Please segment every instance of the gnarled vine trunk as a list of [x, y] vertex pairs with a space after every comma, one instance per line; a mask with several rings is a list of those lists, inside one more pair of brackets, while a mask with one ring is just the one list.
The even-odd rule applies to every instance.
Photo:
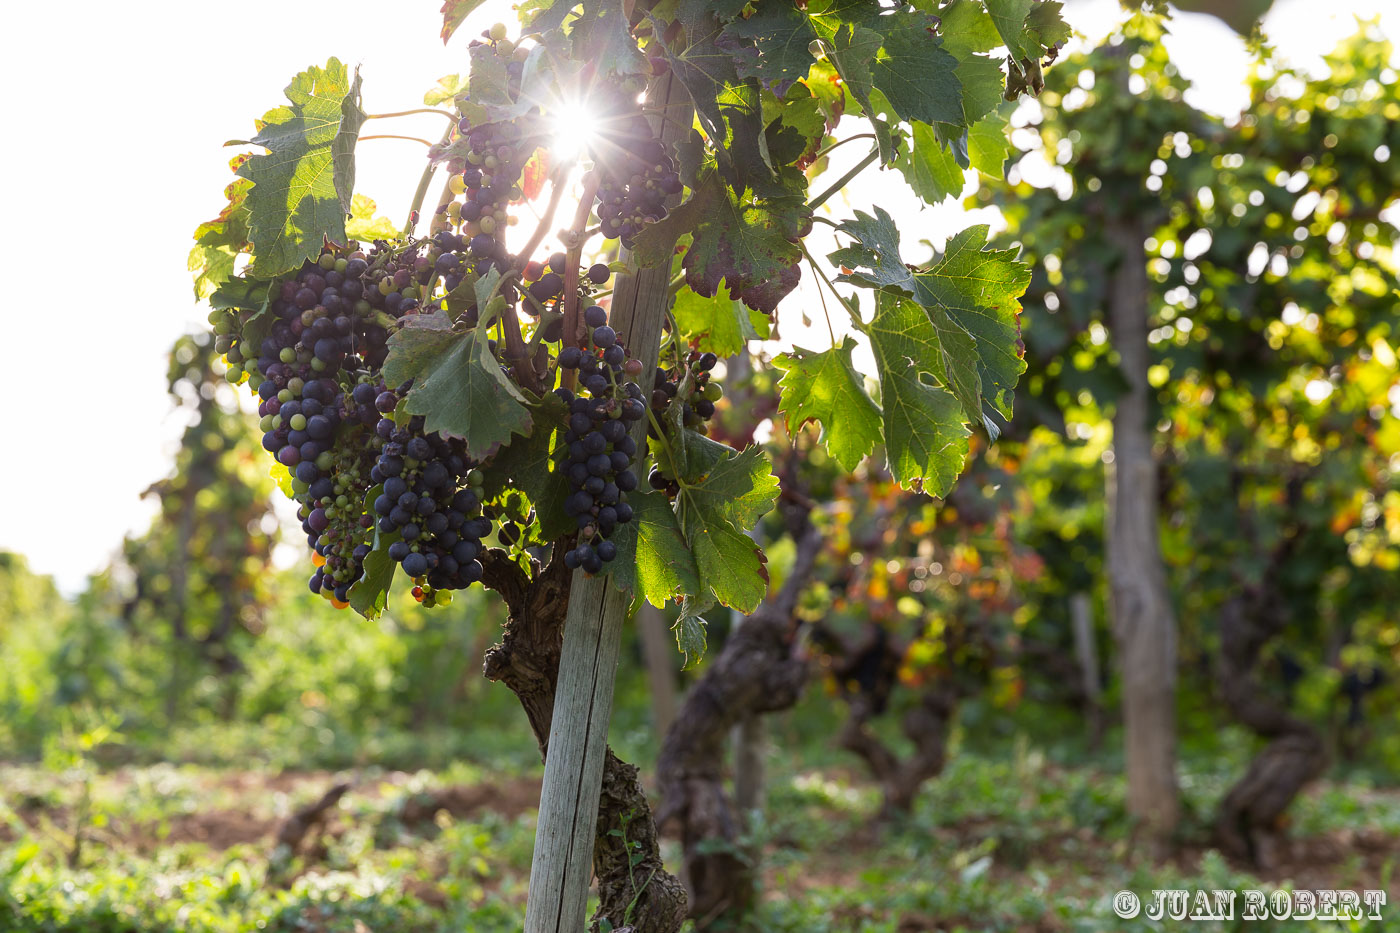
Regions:
[[[592, 861], [600, 899], [596, 918], [607, 917], [617, 928], [625, 916], [636, 933], [676, 933], [686, 917], [685, 886], [663, 868], [655, 823], [636, 767], [620, 760], [609, 748], [605, 756], [602, 787]], [[484, 668], [487, 678], [504, 683], [518, 696], [543, 755], [547, 756], [561, 648], [572, 573], [557, 559], [537, 571], [532, 579], [502, 552], [490, 550], [485, 557], [485, 583], [502, 595], [510, 614], [500, 642], [487, 651]], [[634, 865], [629, 858], [641, 855]]]
[[[1216, 678], [1226, 707], [1236, 720], [1269, 742], [1220, 804], [1215, 824], [1218, 843], [1227, 854], [1265, 868], [1275, 864], [1284, 833], [1284, 813], [1301, 790], [1325, 771], [1329, 757], [1318, 729], [1288, 712], [1286, 701], [1270, 696], [1258, 677], [1258, 666], [1264, 645], [1284, 632], [1289, 608], [1278, 587], [1285, 562], [1297, 547], [1297, 534], [1291, 529], [1272, 547], [1261, 582], [1237, 585], [1237, 592], [1221, 607], [1221, 649]], [[1301, 495], [1301, 479], [1297, 476], [1288, 483], [1285, 508], [1297, 509]], [[1253, 523], [1247, 514], [1241, 517], [1241, 526], [1246, 535], [1253, 538]]]
[[691, 689], [663, 743], [656, 772], [663, 804], [658, 821], [663, 827], [674, 821], [681, 835], [690, 894], [690, 914], [703, 931], [719, 921], [741, 917], [752, 905], [756, 891], [756, 865], [741, 849], [742, 819], [723, 783], [727, 748], [733, 727], [744, 720], [793, 706], [808, 680], [808, 664], [798, 649], [793, 613], [821, 545], [821, 535], [808, 521], [805, 510], [790, 506], [789, 519], [798, 543], [796, 562], [781, 590], [738, 626], [698, 683]]

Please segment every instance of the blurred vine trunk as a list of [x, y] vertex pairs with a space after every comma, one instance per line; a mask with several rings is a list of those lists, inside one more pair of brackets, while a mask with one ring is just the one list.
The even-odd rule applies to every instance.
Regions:
[[947, 762], [947, 742], [963, 693], [954, 675], [934, 679], [919, 692], [917, 702], [906, 711], [901, 721], [901, 729], [913, 748], [912, 752], [902, 759], [869, 728], [868, 724], [884, 710], [868, 694], [858, 693], [849, 698], [850, 714], [837, 739], [840, 745], [860, 757], [882, 788], [882, 805], [877, 819], [881, 825], [893, 825], [908, 816], [924, 783], [940, 775]]
[[1106, 465], [1107, 501], [1107, 560], [1114, 631], [1119, 650], [1129, 811], [1159, 855], [1164, 853], [1180, 815], [1175, 768], [1175, 721], [1177, 634], [1160, 548], [1157, 466], [1153, 452], [1152, 391], [1149, 381], [1149, 285], [1146, 274], [1145, 225], [1141, 218], [1110, 215], [1105, 220], [1105, 236], [1116, 248], [1118, 260], [1110, 282], [1108, 321], [1126, 389], [1118, 398], [1113, 419], [1112, 462]]
[[1095, 636], [1093, 600], [1089, 593], [1081, 591], [1072, 594], [1068, 600], [1073, 630], [1076, 657], [1079, 667], [1082, 691], [1089, 724], [1090, 748], [1097, 750], [1101, 744], [1104, 727], [1104, 714], [1102, 702], [1098, 654]]
[[[606, 754], [592, 861], [600, 902], [591, 927], [596, 930], [600, 918], [608, 918], [616, 930], [625, 916], [633, 933], [677, 933], [686, 916], [686, 893], [681, 881], [664, 870], [656, 824], [635, 766], [622, 761], [609, 749]], [[501, 640], [486, 652], [483, 671], [488, 679], [504, 683], [517, 695], [539, 745], [542, 757], [547, 757], [565, 620], [567, 615], [572, 571], [556, 558], [530, 576], [503, 552], [495, 549], [483, 555], [484, 583], [501, 596], [509, 612]]]
[[[1289, 615], [1289, 602], [1280, 590], [1282, 570], [1296, 551], [1300, 538], [1296, 526], [1281, 534], [1265, 558], [1263, 576], [1257, 583], [1239, 580], [1220, 612], [1221, 646], [1217, 677], [1224, 703], [1234, 719], [1269, 742], [1221, 802], [1215, 821], [1217, 840], [1225, 853], [1264, 869], [1277, 864], [1286, 825], [1286, 810], [1302, 789], [1325, 771], [1329, 759], [1324, 741], [1317, 729], [1289, 712], [1287, 700], [1272, 696], [1258, 677], [1263, 647], [1284, 634]], [[1295, 515], [1302, 503], [1303, 473], [1293, 475], [1286, 486], [1284, 509]], [[1240, 520], [1242, 536], [1258, 541], [1251, 513], [1242, 510]]]
[[659, 609], [644, 601], [634, 617], [640, 640], [651, 695], [654, 728], [658, 738], [664, 737], [675, 717], [679, 690], [675, 666], [677, 656], [664, 617]]
[[822, 543], [820, 532], [811, 524], [805, 506], [787, 506], [788, 528], [797, 542], [795, 563], [782, 588], [735, 628], [702, 677], [689, 692], [662, 745], [656, 773], [663, 804], [657, 822], [664, 827], [674, 821], [681, 834], [692, 918], [698, 930], [733, 929], [751, 908], [757, 896], [758, 863], [744, 847], [745, 820], [725, 786], [726, 748], [736, 727], [757, 717], [791, 707], [800, 697], [808, 678], [808, 661], [800, 649], [794, 617], [798, 599], [806, 585]]

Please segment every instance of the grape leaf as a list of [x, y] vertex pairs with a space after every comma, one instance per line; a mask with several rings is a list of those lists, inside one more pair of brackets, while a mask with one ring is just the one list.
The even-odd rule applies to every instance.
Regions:
[[759, 4], [751, 17], [735, 19], [723, 28], [718, 44], [731, 52], [739, 76], [756, 78], [760, 83], [779, 97], [783, 97], [795, 81], [805, 78], [814, 60], [809, 47], [818, 36], [806, 14], [794, 6], [784, 3]]
[[[371, 620], [377, 618], [386, 607], [388, 594], [398, 565], [388, 554], [389, 546], [400, 539], [399, 533], [381, 534], [377, 530], [372, 550], [363, 560], [363, 575], [351, 585], [347, 599], [352, 609]], [[383, 487], [377, 487], [370, 492], [376, 495]]]
[[721, 283], [713, 297], [702, 296], [690, 289], [683, 289], [676, 295], [672, 313], [681, 334], [689, 344], [702, 351], [711, 351], [722, 357], [731, 356], [743, 350], [747, 340], [760, 338], [750, 317], [751, 312], [739, 302], [732, 299], [726, 287]]
[[617, 527], [613, 537], [619, 553], [611, 565], [613, 582], [623, 591], [634, 590], [654, 606], [661, 607], [670, 599], [678, 599], [700, 591], [699, 572], [670, 503], [660, 491], [628, 493], [628, 503], [633, 509], [633, 521]]
[[570, 26], [575, 61], [592, 63], [598, 75], [633, 75], [648, 72], [648, 64], [631, 33], [631, 28], [622, 0], [584, 0], [581, 10]]
[[469, 14], [483, 4], [484, 0], [444, 0], [441, 9], [443, 25], [440, 33], [444, 46]]
[[293, 478], [290, 469], [278, 461], [273, 460], [269, 468], [269, 476], [277, 487], [289, 500], [294, 498]]
[[523, 395], [506, 374], [490, 351], [484, 333], [453, 331], [445, 313], [421, 315], [389, 339], [389, 353], [383, 368], [384, 379], [393, 386], [412, 379], [415, 383], [406, 400], [406, 410], [411, 414], [424, 415], [427, 432], [440, 431], [463, 438], [469, 456], [481, 461], [490, 457], [515, 434], [529, 436], [533, 422]]
[[1000, 179], [1004, 177], [1004, 162], [1011, 153], [1012, 147], [1006, 133], [1007, 117], [999, 112], [994, 111], [969, 128], [968, 145], [969, 158], [971, 166], [989, 177]]
[[707, 649], [706, 622], [700, 614], [714, 604], [712, 600], [706, 601], [690, 598], [682, 600], [681, 612], [673, 626], [678, 648], [683, 657], [683, 670], [693, 668], [703, 657]]
[[1028, 52], [1035, 52], [1025, 57], [1038, 58], [1045, 51], [1067, 42], [1072, 33], [1070, 26], [1062, 18], [1062, 3], [1057, 0], [1038, 0], [1028, 13], [1025, 21], [1022, 46]]
[[1033, 0], [984, 0], [991, 19], [1003, 43], [1016, 61], [1031, 58], [1039, 58], [1039, 48], [1029, 52], [1023, 47], [1022, 32], [1027, 16], [1031, 9]]
[[779, 480], [773, 475], [770, 463], [759, 447], [751, 446], [740, 452], [721, 459], [701, 482], [693, 484], [683, 492], [689, 503], [710, 518], [722, 517], [739, 529], [746, 530], [755, 526], [760, 518], [775, 506], [779, 492]]
[[350, 239], [368, 242], [394, 239], [400, 234], [397, 227], [389, 218], [376, 214], [377, 205], [373, 200], [362, 194], [354, 194], [349, 217], [346, 223], [346, 234]]
[[860, 105], [874, 128], [883, 164], [888, 164], [895, 155], [889, 123], [879, 118], [870, 96], [874, 85], [869, 62], [874, 60], [883, 42], [883, 36], [871, 29], [855, 24], [842, 24], [828, 35], [824, 36], [829, 59], [835, 67], [847, 89]]
[[702, 601], [710, 594], [722, 604], [746, 612], [753, 612], [766, 593], [768, 578], [761, 551], [744, 532], [772, 507], [777, 498], [778, 484], [766, 459], [755, 446], [740, 454], [730, 452], [707, 470], [705, 475], [683, 486], [677, 498], [677, 515], [700, 574]]
[[932, 127], [922, 123], [913, 123], [911, 144], [899, 153], [894, 164], [917, 195], [928, 204], [937, 205], [949, 197], [960, 195], [966, 185], [964, 173], [951, 152], [936, 136]]
[[881, 436], [881, 412], [865, 391], [862, 378], [855, 372], [851, 355], [857, 343], [848, 335], [840, 346], [823, 352], [813, 352], [798, 347], [773, 359], [774, 366], [786, 372], [778, 384], [781, 394], [779, 411], [786, 415], [790, 434], [808, 421], [818, 421], [822, 427], [821, 441], [834, 459], [848, 472], [853, 471], [863, 458], [871, 453]]
[[1005, 83], [1000, 63], [984, 55], [969, 54], [959, 60], [955, 71], [961, 86], [961, 101], [963, 118], [955, 128], [972, 128], [983, 118], [994, 110], [1002, 102]]
[[[855, 210], [855, 219], [842, 222], [836, 229], [854, 238], [851, 244], [830, 254], [830, 261], [851, 270], [838, 276], [837, 281], [878, 289], [892, 286], [906, 294], [913, 294], [913, 272], [901, 259], [899, 251], [900, 236], [894, 220], [882, 207], [876, 206], [874, 216], [859, 210]], [[860, 267], [868, 267], [869, 271], [862, 272]]]
[[424, 98], [425, 106], [433, 107], [453, 101], [467, 89], [467, 79], [459, 74], [451, 74], [438, 79], [437, 86], [425, 93]]
[[727, 23], [739, 16], [747, 5], [748, 0], [680, 0], [677, 11], [677, 17], [689, 30], [695, 24], [705, 18], [712, 16], [720, 23]]
[[262, 145], [268, 153], [254, 155], [240, 166], [237, 173], [253, 183], [247, 197], [256, 268], [260, 275], [270, 276], [298, 267], [303, 260], [317, 256], [325, 242], [345, 243], [345, 215], [350, 211], [354, 179], [354, 149], [365, 114], [359, 105], [361, 80], [357, 71], [352, 79], [346, 66], [331, 57], [324, 68], [314, 66], [295, 77], [284, 92], [291, 103], [268, 112], [260, 122], [260, 132], [251, 140], [232, 143]]
[[874, 86], [881, 91], [902, 120], [909, 121], [960, 123], [963, 117], [962, 86], [955, 72], [959, 63], [924, 26], [932, 19], [921, 14], [893, 14], [880, 19], [882, 27], [887, 29], [881, 50], [869, 66]]
[[726, 522], [711, 522], [702, 514], [687, 509], [682, 519], [682, 527], [695, 558], [703, 586], [721, 604], [747, 613], [755, 610], [767, 593], [767, 576], [760, 550], [752, 539]]
[[1012, 393], [1021, 372], [1026, 368], [1019, 324], [1020, 298], [1030, 281], [1030, 268], [1016, 259], [1016, 250], [986, 249], [988, 225], [978, 225], [962, 231], [949, 240], [943, 258], [928, 271], [915, 274], [915, 299], [932, 312], [941, 312], [975, 339], [981, 394], [1008, 419], [1012, 411]]
[[881, 292], [877, 299], [877, 314], [868, 327], [881, 384], [884, 439], [890, 473], [901, 487], [921, 488], [935, 496], [946, 495], [961, 471], [969, 447], [960, 404], [946, 389], [923, 382], [921, 375], [936, 373], [940, 368], [939, 342], [929, 318], [918, 305], [896, 294]]
[[567, 412], [566, 404], [552, 393], [547, 393], [541, 400], [534, 417], [535, 427], [527, 437], [514, 437], [491, 461], [486, 488], [488, 498], [496, 495], [508, 484], [517, 487], [527, 495], [534, 506], [544, 540], [552, 541], [576, 531], [576, 522], [564, 510], [565, 501], [571, 492], [566, 471], [567, 447], [561, 443], [562, 428]]
[[[200, 225], [194, 232], [195, 245], [189, 254], [188, 267], [193, 274], [196, 299], [202, 300], [211, 296], [217, 288], [233, 276], [237, 254], [248, 251], [248, 225], [249, 211], [245, 201], [251, 184], [246, 178], [236, 177], [225, 189], [227, 204], [217, 217]], [[235, 172], [248, 157], [245, 153], [233, 159], [229, 165]]]
[[913, 270], [900, 260], [898, 232], [888, 214], [877, 206], [875, 217], [857, 211], [855, 220], [844, 222], [837, 229], [856, 238], [857, 243], [832, 253], [830, 259], [852, 269], [837, 280], [874, 288], [912, 299], [922, 307], [932, 327], [937, 353], [944, 365], [927, 369], [959, 398], [971, 422], [982, 424], [994, 439], [999, 429], [982, 411], [981, 398], [1010, 418], [1013, 388], [1025, 367], [1019, 325], [1019, 298], [1029, 283], [1029, 268], [1015, 259], [1015, 251], [986, 249], [988, 226], [970, 227], [951, 238], [941, 260], [928, 270]]
[[713, 170], [701, 180], [692, 200], [698, 200], [704, 205], [694, 230], [694, 239], [683, 260], [687, 284], [701, 296], [715, 297], [722, 280], [727, 282], [731, 294], [755, 310], [771, 313], [800, 280], [801, 248], [792, 240], [802, 233], [810, 215], [802, 197], [757, 198], [748, 193], [736, 197]]
[[[676, 52], [663, 42], [661, 50], [675, 76], [687, 90], [695, 107], [696, 115], [705, 134], [713, 141], [722, 141], [729, 135], [718, 102], [726, 89], [738, 82], [738, 76], [731, 54], [716, 44], [722, 29], [721, 23], [706, 11], [688, 23], [689, 45], [682, 51]], [[658, 35], [665, 31], [665, 25], [652, 18], [653, 27]]]
[[940, 19], [940, 32], [944, 41], [944, 48], [960, 59], [964, 59], [968, 53], [988, 52], [1002, 44], [995, 25], [979, 0], [954, 0], [936, 11]]

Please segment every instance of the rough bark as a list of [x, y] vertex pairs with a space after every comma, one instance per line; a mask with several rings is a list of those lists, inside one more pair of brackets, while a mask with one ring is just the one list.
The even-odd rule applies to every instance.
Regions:
[[[686, 906], [685, 887], [662, 867], [658, 838], [649, 803], [635, 767], [620, 760], [609, 750], [605, 758], [592, 865], [600, 896], [598, 917], [621, 918], [631, 909], [631, 924], [638, 933], [676, 933], [685, 918]], [[500, 642], [486, 652], [484, 667], [487, 678], [502, 682], [517, 694], [544, 758], [547, 754], [571, 575], [560, 560], [552, 561], [531, 577], [501, 551], [486, 553], [484, 582], [502, 596], [509, 614]], [[643, 856], [638, 865], [630, 867], [622, 837], [611, 835], [614, 830], [624, 831], [633, 851]]]
[[1110, 282], [1109, 325], [1127, 390], [1118, 397], [1113, 418], [1113, 461], [1107, 469], [1107, 553], [1114, 631], [1119, 646], [1129, 810], [1160, 855], [1166, 848], [1180, 815], [1175, 768], [1176, 626], [1160, 550], [1157, 465], [1153, 453], [1152, 390], [1149, 384], [1148, 303], [1144, 225], [1139, 218], [1121, 217], [1108, 220], [1105, 234], [1118, 251], [1118, 261]]
[[821, 545], [820, 534], [807, 518], [806, 509], [792, 506], [788, 515], [797, 541], [796, 562], [782, 588], [733, 632], [700, 681], [691, 689], [662, 746], [656, 773], [663, 805], [657, 822], [678, 827], [684, 849], [685, 872], [690, 888], [690, 913], [700, 930], [711, 928], [719, 921], [740, 917], [751, 907], [756, 891], [756, 866], [740, 849], [743, 822], [723, 784], [726, 749], [734, 726], [744, 719], [787, 708], [796, 703], [808, 678], [807, 662], [797, 644], [794, 611]]

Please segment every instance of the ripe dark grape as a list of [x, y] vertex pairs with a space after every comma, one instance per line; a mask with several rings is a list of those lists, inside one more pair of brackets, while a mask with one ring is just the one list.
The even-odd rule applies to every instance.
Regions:
[[600, 108], [599, 151], [595, 155], [601, 178], [597, 193], [597, 210], [603, 234], [609, 238], [618, 237], [627, 248], [634, 246], [634, 237], [648, 224], [661, 219], [666, 213], [665, 201], [669, 196], [681, 192], [682, 185], [672, 159], [644, 116], [635, 113], [635, 106], [629, 106], [625, 95], [618, 88], [613, 100]]
[[[616, 545], [607, 540], [622, 520], [617, 506], [623, 503], [628, 482], [635, 489], [635, 475], [629, 470], [638, 445], [628, 436], [624, 419], [628, 402], [637, 402], [639, 415], [646, 411], [631, 395], [640, 388], [625, 381], [626, 351], [617, 340], [614, 330], [606, 325], [606, 312], [601, 307], [591, 306], [584, 311], [585, 323], [593, 327], [593, 349], [566, 347], [560, 353], [559, 366], [584, 373], [578, 397], [570, 395], [566, 437], [570, 459], [565, 471], [572, 491], [565, 504], [566, 513], [575, 518], [581, 533], [576, 547], [564, 553], [565, 566], [596, 575], [616, 554]], [[625, 514], [631, 520], [630, 506]]]

